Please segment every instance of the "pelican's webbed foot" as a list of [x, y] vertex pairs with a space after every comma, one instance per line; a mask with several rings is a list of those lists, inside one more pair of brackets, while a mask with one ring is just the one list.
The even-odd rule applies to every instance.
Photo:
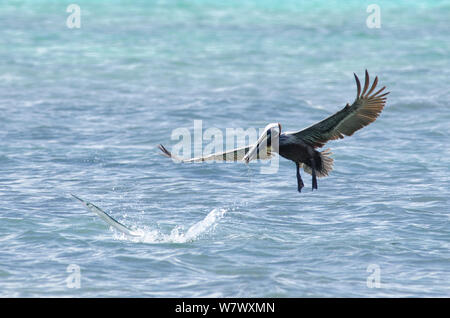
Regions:
[[316, 171], [316, 167], [314, 159], [311, 159], [310, 162], [311, 162], [312, 178], [312, 190], [317, 189], [318, 189], [317, 180]]
[[297, 174], [296, 172], [297, 177], [298, 191], [298, 192], [302, 192], [301, 191], [304, 186], [304, 184], [301, 177], [300, 172], [300, 164], [298, 163], [296, 163], [296, 168]]

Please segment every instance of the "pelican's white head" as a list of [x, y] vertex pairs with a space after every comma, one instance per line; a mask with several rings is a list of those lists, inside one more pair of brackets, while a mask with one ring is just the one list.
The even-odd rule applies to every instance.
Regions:
[[267, 125], [255, 144], [251, 146], [249, 150], [242, 160], [246, 163], [248, 163], [252, 160], [257, 159], [264, 159], [269, 158], [272, 152], [278, 152], [278, 145], [279, 137], [281, 133], [281, 124], [277, 123], [272, 123]]

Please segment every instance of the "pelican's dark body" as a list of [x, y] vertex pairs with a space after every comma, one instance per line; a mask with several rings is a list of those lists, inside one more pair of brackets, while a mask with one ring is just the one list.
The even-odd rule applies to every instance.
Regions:
[[279, 155], [287, 159], [291, 160], [295, 162], [309, 164], [311, 159], [315, 157], [320, 157], [318, 152], [311, 146], [307, 144], [302, 140], [300, 138], [296, 138], [285, 134], [281, 134], [279, 140]]
[[313, 181], [312, 180], [313, 189], [317, 189], [316, 170], [321, 171], [323, 168], [322, 159], [320, 155], [320, 152], [316, 150], [301, 139], [293, 135], [287, 134], [282, 133], [279, 138], [279, 155], [283, 157], [296, 163], [297, 175], [298, 191], [301, 192], [301, 190], [304, 186], [300, 173], [300, 167], [304, 164], [310, 167], [312, 171]]

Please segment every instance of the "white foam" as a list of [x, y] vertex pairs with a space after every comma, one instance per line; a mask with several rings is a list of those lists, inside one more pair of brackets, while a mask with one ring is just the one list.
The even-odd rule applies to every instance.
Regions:
[[116, 233], [114, 236], [115, 239], [126, 240], [145, 243], [184, 243], [193, 241], [201, 235], [214, 228], [224, 216], [227, 210], [225, 209], [212, 209], [204, 219], [194, 224], [184, 233], [181, 226], [176, 226], [168, 235], [158, 230], [147, 230], [140, 228], [133, 230], [133, 234], [138, 236], [131, 237], [121, 233]]

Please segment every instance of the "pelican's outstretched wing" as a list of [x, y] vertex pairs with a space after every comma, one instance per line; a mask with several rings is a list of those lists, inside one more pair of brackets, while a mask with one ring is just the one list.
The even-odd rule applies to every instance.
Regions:
[[[247, 153], [252, 146], [243, 147], [231, 150], [226, 152], [212, 154], [206, 156], [189, 159], [182, 159], [175, 156], [162, 145], [161, 144], [157, 147], [162, 151], [162, 154], [177, 161], [185, 163], [197, 162], [214, 161], [241, 161]], [[260, 151], [258, 155], [257, 159], [269, 159], [272, 155], [269, 151], [265, 152], [266, 151]]]
[[389, 92], [379, 95], [386, 88], [384, 87], [372, 94], [375, 89], [378, 82], [377, 76], [369, 90], [368, 90], [370, 82], [368, 73], [366, 69], [365, 74], [365, 83], [362, 93], [359, 78], [354, 73], [357, 87], [357, 94], [356, 99], [351, 106], [348, 103], [344, 108], [333, 115], [307, 128], [297, 132], [289, 133], [300, 139], [314, 147], [322, 147], [327, 141], [350, 136], [356, 131], [376, 120], [386, 103], [386, 96]]

